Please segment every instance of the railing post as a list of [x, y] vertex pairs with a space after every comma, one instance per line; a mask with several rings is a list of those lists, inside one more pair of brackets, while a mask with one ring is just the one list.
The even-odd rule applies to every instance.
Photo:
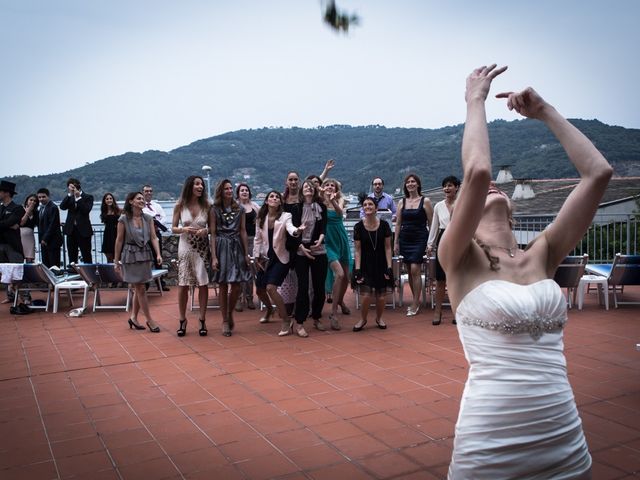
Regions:
[[627, 214], [626, 227], [626, 254], [628, 255], [632, 254], [631, 249], [631, 215]]

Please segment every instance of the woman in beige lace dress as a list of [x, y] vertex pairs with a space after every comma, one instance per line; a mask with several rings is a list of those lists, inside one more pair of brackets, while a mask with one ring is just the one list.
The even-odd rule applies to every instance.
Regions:
[[209, 239], [209, 226], [211, 222], [210, 204], [205, 193], [205, 186], [203, 178], [199, 176], [191, 176], [185, 181], [181, 195], [174, 209], [172, 224], [172, 232], [180, 235], [178, 251], [178, 294], [179, 318], [180, 324], [176, 334], [181, 337], [186, 334], [186, 310], [189, 288], [194, 286], [198, 289], [200, 336], [207, 336], [206, 321], [206, 314], [208, 299], [208, 285], [209, 281], [208, 266], [211, 261]]

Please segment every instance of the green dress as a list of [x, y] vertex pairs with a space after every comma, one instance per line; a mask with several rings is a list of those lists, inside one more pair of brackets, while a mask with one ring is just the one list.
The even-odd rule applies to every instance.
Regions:
[[[338, 261], [342, 264], [347, 264], [351, 269], [352, 258], [348, 235], [343, 222], [342, 216], [337, 214], [334, 210], [327, 209], [327, 223], [325, 233], [325, 245], [329, 264], [334, 261]], [[329, 268], [325, 284], [325, 288], [327, 292], [331, 292], [333, 285], [334, 278], [331, 270]]]

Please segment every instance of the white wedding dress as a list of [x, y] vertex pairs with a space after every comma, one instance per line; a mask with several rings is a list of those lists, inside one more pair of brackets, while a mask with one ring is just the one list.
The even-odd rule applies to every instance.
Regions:
[[468, 293], [461, 302], [456, 313], [459, 334], [470, 369], [463, 395], [455, 431], [454, 448], [448, 479], [565, 479], [588, 478], [591, 462], [571, 388], [568, 381], [563, 346], [562, 329], [567, 320], [566, 303], [560, 288], [551, 278], [526, 285], [499, 280], [484, 282]]

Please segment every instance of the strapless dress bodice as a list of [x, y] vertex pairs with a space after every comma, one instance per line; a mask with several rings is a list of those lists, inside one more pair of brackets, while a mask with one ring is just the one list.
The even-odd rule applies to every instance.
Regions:
[[566, 302], [559, 286], [550, 278], [526, 285], [493, 279], [478, 285], [461, 300], [456, 313], [459, 334], [470, 368], [462, 399], [456, 430], [453, 456], [449, 471], [449, 479], [473, 479], [576, 478], [590, 468], [591, 462], [571, 388], [568, 381], [563, 346], [563, 328], [567, 321]]

